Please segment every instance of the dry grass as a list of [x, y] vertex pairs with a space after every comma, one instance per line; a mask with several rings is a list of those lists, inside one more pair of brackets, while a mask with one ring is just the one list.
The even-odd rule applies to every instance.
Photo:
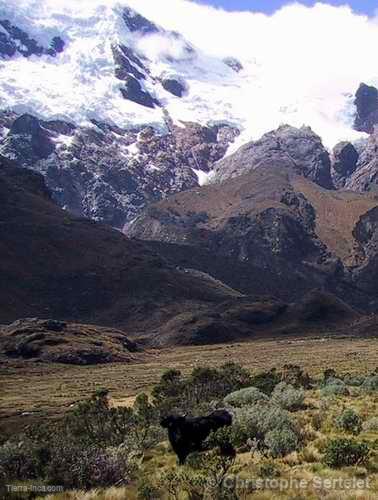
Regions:
[[[270, 340], [223, 346], [193, 347], [149, 352], [150, 358], [149, 363], [132, 365], [118, 364], [89, 367], [72, 367], [60, 365], [9, 365], [1, 369], [1, 381], [5, 396], [1, 402], [2, 416], [10, 422], [28, 421], [28, 417], [10, 417], [11, 404], [19, 411], [38, 411], [38, 417], [59, 415], [73, 402], [84, 397], [96, 387], [105, 385], [111, 389], [115, 405], [132, 404], [135, 394], [152, 386], [166, 368], [179, 368], [186, 373], [198, 365], [216, 366], [228, 361], [235, 361], [252, 370], [279, 368], [288, 362], [298, 364], [315, 376], [329, 366], [340, 372], [362, 373], [372, 371], [378, 364], [378, 341], [373, 339], [304, 339], [298, 338], [286, 341]], [[376, 395], [367, 395], [358, 390], [349, 396], [329, 397], [325, 405], [318, 388], [306, 392], [305, 407], [295, 414], [303, 432], [305, 445], [303, 449], [275, 461], [281, 480], [307, 480], [307, 489], [259, 490], [251, 494], [246, 491], [240, 491], [239, 498], [243, 500], [287, 500], [291, 499], [358, 500], [375, 500], [378, 496], [378, 451], [376, 447], [377, 432], [362, 432], [358, 439], [370, 442], [372, 453], [369, 465], [331, 469], [322, 463], [324, 447], [329, 438], [341, 435], [334, 425], [334, 419], [346, 407], [353, 407], [365, 421], [378, 413], [378, 399]], [[164, 471], [176, 469], [176, 457], [164, 442], [146, 454], [139, 478], [126, 487], [114, 487], [89, 491], [69, 491], [44, 497], [50, 500], [137, 500], [138, 479], [154, 480]], [[234, 472], [242, 479], [255, 480], [259, 478], [261, 462], [267, 460], [259, 453], [243, 453], [238, 455]], [[370, 488], [366, 490], [337, 490], [317, 487], [319, 479], [348, 479], [353, 478], [370, 478]], [[322, 422], [320, 428], [315, 425], [313, 416], [322, 413]], [[186, 494], [180, 494], [176, 500], [188, 500]], [[163, 500], [174, 499], [168, 495]]]
[[378, 339], [328, 338], [290, 338], [290, 340], [256, 340], [252, 342], [212, 346], [173, 348], [157, 351], [150, 351], [145, 355], [149, 362], [130, 364], [117, 363], [108, 365], [86, 366], [74, 366], [24, 362], [23, 363], [7, 362], [0, 367], [0, 384], [1, 388], [0, 409], [0, 430], [7, 431], [19, 430], [23, 426], [46, 416], [53, 418], [58, 417], [76, 402], [85, 398], [97, 388], [106, 386], [110, 391], [115, 405], [131, 404], [136, 394], [142, 391], [148, 391], [157, 382], [164, 371], [169, 368], [177, 368], [188, 374], [196, 365], [217, 366], [232, 360], [252, 370], [265, 370], [275, 367], [279, 368], [288, 363], [298, 364], [303, 367], [310, 373], [316, 375], [326, 368], [332, 367], [343, 372], [365, 372], [375, 369], [378, 365]]
[[345, 265], [350, 265], [361, 264], [360, 258], [362, 254], [353, 235], [353, 231], [361, 216], [373, 208], [377, 206], [377, 199], [372, 196], [361, 195], [357, 193], [346, 191], [340, 191], [334, 192], [320, 188], [319, 187], [303, 178], [297, 177], [293, 182], [294, 187], [303, 193], [316, 210], [316, 232], [319, 238], [326, 244], [329, 249], [343, 261]]

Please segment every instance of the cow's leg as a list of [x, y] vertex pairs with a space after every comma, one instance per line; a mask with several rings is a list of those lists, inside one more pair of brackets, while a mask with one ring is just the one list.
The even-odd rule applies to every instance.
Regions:
[[187, 457], [187, 453], [183, 451], [182, 451], [177, 454], [178, 455], [179, 465], [184, 465]]

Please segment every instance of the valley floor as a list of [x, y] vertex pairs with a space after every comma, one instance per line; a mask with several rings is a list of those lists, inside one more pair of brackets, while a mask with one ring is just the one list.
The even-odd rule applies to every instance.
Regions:
[[187, 374], [196, 366], [218, 366], [226, 362], [234, 361], [251, 370], [281, 369], [287, 363], [299, 365], [311, 374], [316, 375], [331, 367], [340, 372], [367, 372], [378, 367], [378, 338], [311, 338], [307, 337], [282, 340], [258, 340], [251, 342], [226, 345], [174, 348], [146, 351], [146, 362], [131, 364], [118, 363], [92, 366], [77, 366], [22, 362], [3, 362], [0, 371], [0, 433], [8, 434], [46, 417], [57, 418], [75, 403], [88, 397], [96, 388], [103, 387], [109, 389], [114, 405], [130, 405], [138, 393], [149, 390], [159, 379], [162, 373], [168, 368], [176, 368]]

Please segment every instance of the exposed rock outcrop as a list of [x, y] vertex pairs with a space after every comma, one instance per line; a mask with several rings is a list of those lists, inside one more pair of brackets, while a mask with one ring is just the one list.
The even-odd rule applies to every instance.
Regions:
[[1, 144], [0, 149], [2, 155], [23, 163], [26, 158], [28, 163], [32, 164], [40, 160], [47, 159], [55, 150], [55, 146], [52, 140], [52, 134], [42, 126], [39, 120], [33, 116], [28, 114], [24, 114], [17, 118], [12, 124], [8, 134], [3, 143]]
[[[176, 195], [149, 207], [128, 229], [127, 233], [131, 236], [156, 242], [173, 247], [164, 250], [178, 264], [208, 272], [219, 279], [244, 293], [252, 295], [272, 295], [286, 301], [297, 301], [306, 293], [315, 288], [327, 291], [354, 306], [370, 309], [378, 306], [372, 288], [365, 287], [364, 291], [359, 290], [359, 273], [366, 265], [366, 259], [370, 260], [364, 245], [354, 233], [362, 217], [378, 206], [378, 200], [368, 195], [325, 189], [296, 173], [296, 168], [285, 168], [279, 163], [268, 168], [258, 168], [243, 175]], [[182, 251], [182, 247], [188, 247], [187, 253]], [[378, 252], [378, 245], [371, 253]]]
[[129, 74], [139, 80], [144, 80], [148, 71], [145, 66], [132, 50], [124, 45], [116, 45], [112, 47], [113, 57], [115, 64], [115, 76], [120, 80], [127, 81]]
[[128, 75], [124, 77], [125, 84], [120, 90], [124, 98], [146, 107], [153, 108], [160, 105], [157, 99], [153, 98], [150, 93], [143, 89], [141, 84], [133, 75]]
[[43, 320], [36, 318], [29, 318], [16, 321], [8, 326], [0, 328], [0, 354], [9, 359], [37, 361], [79, 365], [86, 365], [119, 362], [137, 362], [143, 359], [143, 355], [137, 352], [139, 347], [128, 339], [124, 332], [110, 328], [59, 321], [49, 319]]
[[159, 28], [153, 23], [129, 7], [125, 7], [123, 10], [123, 19], [126, 25], [131, 32], [138, 32], [142, 34], [152, 34], [158, 32]]
[[233, 57], [227, 57], [223, 59], [223, 62], [237, 73], [239, 73], [242, 69], [243, 71], [243, 66], [239, 60]]
[[142, 129], [126, 130], [96, 122], [91, 127], [83, 128], [61, 121], [41, 121], [29, 115], [18, 116], [13, 113], [0, 113], [0, 154], [17, 161], [22, 166], [33, 169], [43, 174], [55, 200], [63, 207], [75, 214], [106, 222], [114, 227], [121, 228], [138, 214], [147, 204], [161, 199], [168, 195], [198, 186], [198, 178], [196, 171], [208, 172], [214, 162], [223, 157], [229, 145], [238, 134], [238, 130], [225, 125], [206, 127], [188, 122], [181, 127], [171, 126], [170, 131], [162, 134], [149, 127]]
[[162, 85], [164, 89], [172, 94], [177, 97], [182, 97], [185, 93], [187, 89], [186, 85], [185, 84], [181, 79], [172, 77], [166, 77], [162, 79]]
[[350, 176], [345, 179], [344, 185], [348, 189], [359, 192], [377, 192], [378, 186], [378, 132], [374, 132], [360, 150], [359, 154], [359, 158], [355, 169]]
[[334, 185], [338, 188], [344, 187], [346, 182], [347, 178], [351, 176], [357, 167], [357, 163], [359, 158], [359, 154], [354, 145], [348, 142], [341, 142], [334, 147], [332, 154], [332, 178]]
[[356, 93], [355, 100], [355, 104], [357, 112], [354, 125], [355, 129], [363, 132], [372, 133], [374, 129], [374, 126], [378, 124], [378, 89], [372, 86], [362, 83]]
[[288, 125], [283, 125], [276, 130], [265, 134], [260, 140], [243, 145], [237, 152], [221, 161], [216, 166], [213, 181], [218, 182], [247, 173], [249, 171], [265, 167], [278, 166], [282, 169], [290, 169], [301, 175], [312, 180], [318, 185], [331, 190], [333, 186], [330, 171], [330, 159], [327, 151], [322, 144], [320, 137], [313, 132], [310, 127], [295, 128]]
[[18, 53], [25, 57], [46, 55], [55, 56], [64, 50], [65, 42], [58, 36], [52, 38], [49, 47], [44, 47], [40, 45], [24, 31], [18, 27], [13, 25], [6, 19], [0, 19], [0, 26], [3, 30], [0, 30], [0, 57], [11, 57]]

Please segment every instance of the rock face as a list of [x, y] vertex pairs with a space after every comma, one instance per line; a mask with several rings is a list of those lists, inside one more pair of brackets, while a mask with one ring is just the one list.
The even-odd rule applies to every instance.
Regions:
[[128, 77], [132, 76], [138, 80], [145, 80], [148, 74], [148, 70], [146, 67], [130, 48], [124, 45], [114, 45], [112, 48], [114, 63], [115, 61], [115, 76], [120, 80], [127, 81]]
[[321, 139], [309, 127], [295, 128], [288, 125], [283, 125], [276, 130], [266, 134], [258, 141], [249, 143], [241, 147], [237, 152], [221, 161], [216, 166], [213, 181], [218, 182], [241, 175], [249, 171], [268, 166], [278, 166], [282, 169], [290, 169], [322, 186], [327, 189], [332, 189], [333, 185], [330, 172], [330, 159], [327, 151], [322, 144]]
[[377, 192], [378, 176], [378, 132], [374, 132], [362, 146], [359, 151], [359, 155], [355, 170], [353, 170], [350, 175], [343, 178], [343, 185], [348, 189], [358, 192]]
[[153, 23], [129, 7], [125, 7], [123, 10], [123, 19], [126, 25], [131, 32], [138, 32], [144, 34], [152, 34], [158, 32], [159, 28]]
[[374, 87], [362, 83], [356, 93], [355, 100], [355, 104], [357, 111], [354, 126], [356, 130], [369, 133], [372, 133], [376, 124], [378, 124], [378, 90]]
[[[270, 294], [285, 301], [297, 301], [306, 293], [315, 288], [327, 291], [354, 306], [367, 309], [377, 307], [374, 285], [368, 284], [360, 291], [360, 277], [367, 264], [378, 252], [378, 244], [372, 243], [372, 250], [366, 251], [366, 244], [356, 232], [363, 219], [378, 207], [378, 200], [372, 196], [333, 190], [326, 190], [315, 183], [297, 174], [297, 168], [283, 168], [279, 165], [249, 170], [247, 174], [176, 195], [150, 207], [129, 227], [127, 232], [130, 236], [158, 242], [156, 248], [162, 248], [179, 265], [196, 268], [205, 271], [242, 292], [253, 296]], [[368, 225], [375, 235], [375, 226]]]
[[61, 121], [41, 121], [29, 115], [18, 116], [12, 113], [0, 113], [0, 153], [5, 157], [16, 160], [19, 164], [37, 171], [43, 174], [55, 200], [63, 207], [75, 214], [84, 216], [121, 228], [138, 214], [147, 204], [161, 199], [168, 195], [198, 186], [198, 172], [208, 172], [214, 162], [223, 157], [229, 145], [239, 132], [226, 125], [206, 127], [187, 122], [183, 127], [171, 126], [169, 131], [163, 134], [150, 127], [141, 129], [125, 130], [95, 122], [92, 127], [83, 128]]
[[357, 163], [359, 158], [359, 154], [354, 145], [348, 142], [341, 142], [334, 147], [332, 155], [332, 178], [334, 185], [338, 188], [345, 187], [346, 179], [353, 174], [357, 167]]
[[243, 66], [239, 60], [233, 57], [228, 57], [224, 59], [223, 58], [223, 62], [237, 73], [239, 73], [242, 69], [243, 71]]
[[64, 50], [64, 41], [59, 37], [53, 37], [48, 48], [41, 46], [24, 31], [13, 25], [6, 19], [0, 19], [0, 40], [0, 57], [5, 58], [11, 57], [18, 53], [25, 57], [46, 55], [55, 56]]
[[122, 94], [124, 98], [146, 107], [153, 108], [156, 106], [159, 106], [159, 102], [150, 95], [147, 91], [143, 90], [141, 83], [137, 79], [131, 75], [125, 76], [125, 85], [120, 89]]
[[41, 319], [57, 318], [65, 322], [100, 324], [125, 329], [129, 335], [155, 330], [180, 312], [205, 309], [223, 301], [239, 297], [242, 295], [205, 274], [177, 269], [144, 242], [130, 241], [119, 232], [85, 219], [71, 216], [55, 205], [47, 195], [41, 176], [28, 170], [13, 166], [9, 160], [0, 160], [0, 325], [8, 324], [20, 318], [37, 317]]
[[172, 94], [177, 97], [182, 97], [185, 93], [187, 89], [186, 85], [178, 78], [171, 77], [167, 77], [162, 79], [162, 85], [164, 89]]
[[30, 318], [16, 321], [0, 330], [0, 354], [9, 359], [17, 359], [80, 365], [84, 365], [119, 362], [137, 362], [143, 358], [142, 354], [137, 352], [137, 345], [128, 339], [124, 332], [109, 328], [71, 323], [53, 320], [42, 320], [35, 318]]

